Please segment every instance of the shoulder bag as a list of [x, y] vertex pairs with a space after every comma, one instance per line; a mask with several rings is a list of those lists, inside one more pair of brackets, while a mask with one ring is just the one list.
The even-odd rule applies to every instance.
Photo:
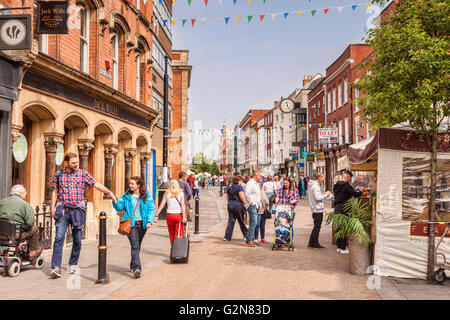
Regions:
[[118, 233], [124, 235], [129, 235], [131, 231], [132, 225], [132, 220], [139, 204], [140, 198], [139, 198], [135, 207], [134, 210], [132, 217], [129, 219], [128, 219], [121, 221], [118, 229]]

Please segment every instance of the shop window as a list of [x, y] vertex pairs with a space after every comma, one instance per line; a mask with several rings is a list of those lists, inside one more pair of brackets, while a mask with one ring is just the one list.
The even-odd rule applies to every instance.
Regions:
[[118, 90], [119, 78], [119, 35], [115, 35], [112, 39], [113, 53], [112, 74], [113, 86], [114, 89]]
[[[422, 157], [407, 157], [403, 158], [402, 186], [402, 217], [403, 221], [429, 220], [429, 199], [431, 186], [430, 163], [430, 156]], [[437, 162], [436, 203], [436, 214], [438, 220], [448, 221], [450, 217], [450, 159], [438, 158]]]

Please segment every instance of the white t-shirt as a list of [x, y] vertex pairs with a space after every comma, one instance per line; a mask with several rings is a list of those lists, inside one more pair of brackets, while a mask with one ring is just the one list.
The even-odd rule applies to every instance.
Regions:
[[[176, 198], [171, 196], [173, 195], [169, 192], [168, 192], [166, 196], [167, 206], [167, 214], [182, 214], [182, 209], [180, 204], [185, 200], [183, 198], [184, 196], [183, 192], [180, 192]], [[178, 202], [177, 200], [178, 198]]]
[[[276, 189], [274, 183], [272, 181], [268, 181], [263, 184], [263, 191], [266, 193], [273, 193], [277, 190]], [[275, 188], [275, 191], [274, 190]]]

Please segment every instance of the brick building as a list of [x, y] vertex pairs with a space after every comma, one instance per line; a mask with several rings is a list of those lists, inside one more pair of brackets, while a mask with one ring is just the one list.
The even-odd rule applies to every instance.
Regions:
[[189, 65], [189, 50], [172, 50], [173, 72], [173, 90], [172, 123], [172, 138], [176, 141], [176, 145], [172, 154], [172, 177], [178, 179], [178, 174], [182, 171], [186, 172], [189, 168], [188, 141], [187, 142], [188, 124], [188, 106], [189, 102], [188, 91], [190, 84], [192, 66]]
[[352, 101], [353, 97], [353, 92], [350, 88], [350, 83], [354, 80], [356, 71], [355, 67], [369, 55], [372, 51], [370, 47], [364, 44], [350, 44], [337, 60], [330, 65], [326, 70], [326, 78], [323, 82], [325, 98], [326, 123], [332, 123], [332, 126], [338, 128], [338, 143], [324, 147], [326, 162], [326, 182], [327, 190], [332, 185], [332, 181], [338, 170], [338, 159], [346, 155], [348, 146], [353, 143], [353, 126], [355, 107]]
[[[117, 0], [113, 1], [93, 0], [68, 1], [71, 8], [69, 16], [70, 26], [68, 34], [36, 34], [34, 30], [37, 4], [35, 0], [24, 0], [23, 5], [32, 9], [13, 11], [12, 14], [31, 14], [33, 18], [33, 51], [28, 55], [29, 63], [20, 88], [19, 99], [14, 103], [12, 113], [12, 142], [23, 134], [28, 142], [28, 156], [22, 163], [12, 160], [11, 184], [23, 184], [28, 190], [28, 199], [32, 207], [51, 200], [50, 180], [57, 170], [62, 167], [61, 156], [68, 152], [78, 153], [80, 160], [80, 167], [88, 170], [98, 182], [104, 185], [119, 196], [128, 188], [128, 179], [137, 174], [145, 178], [150, 191], [155, 190], [154, 174], [155, 164], [162, 156], [162, 129], [158, 121], [161, 117], [161, 105], [155, 102], [155, 92], [162, 94], [159, 62], [156, 47], [161, 44], [167, 55], [171, 54], [170, 32], [163, 28], [164, 14], [156, 12], [160, 6], [165, 6], [171, 16], [171, 1], [166, 0], [162, 3], [142, 0], [137, 1]], [[91, 190], [87, 193], [88, 205], [85, 233], [86, 238], [93, 238], [98, 228], [95, 215], [104, 210], [110, 217], [109, 232], [117, 231], [118, 217], [112, 208], [110, 200], [97, 191]], [[0, 4], [6, 7], [18, 7], [18, 0], [0, 0]]]

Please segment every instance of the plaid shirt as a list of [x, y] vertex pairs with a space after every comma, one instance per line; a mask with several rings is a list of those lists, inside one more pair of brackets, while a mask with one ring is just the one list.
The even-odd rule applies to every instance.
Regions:
[[86, 187], [93, 187], [96, 182], [94, 178], [87, 172], [85, 170], [79, 169], [69, 174], [65, 169], [60, 169], [54, 177], [51, 188], [58, 190], [58, 202], [71, 205], [77, 205], [85, 199], [84, 195], [85, 193]]
[[290, 202], [290, 201], [295, 200], [299, 201], [299, 196], [298, 192], [296, 188], [293, 189], [295, 190], [288, 193], [283, 193], [283, 190], [284, 188], [277, 190], [277, 197], [279, 200], [279, 205], [290, 205], [291, 207], [291, 209], [293, 212], [297, 204], [296, 202], [293, 206]]

